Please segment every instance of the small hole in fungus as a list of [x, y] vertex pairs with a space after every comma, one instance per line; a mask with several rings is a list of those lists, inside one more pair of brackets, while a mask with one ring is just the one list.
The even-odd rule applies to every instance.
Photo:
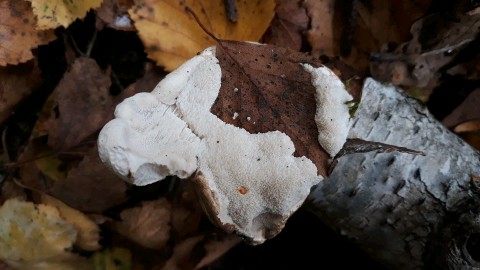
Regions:
[[248, 191], [249, 190], [245, 187], [241, 186], [238, 188], [238, 192], [243, 195], [245, 195]]

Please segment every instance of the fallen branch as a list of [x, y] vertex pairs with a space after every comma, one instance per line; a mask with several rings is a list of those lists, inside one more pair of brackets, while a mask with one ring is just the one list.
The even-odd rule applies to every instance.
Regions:
[[365, 84], [361, 105], [356, 114], [354, 125], [350, 132], [350, 137], [396, 145], [425, 152], [425, 156], [397, 152], [385, 153], [365, 153], [353, 154], [341, 157], [337, 165], [328, 179], [321, 182], [312, 192], [307, 202], [307, 208], [319, 217], [324, 223], [355, 241], [373, 257], [391, 269], [441, 268], [446, 269], [473, 269], [480, 266], [480, 248], [477, 243], [480, 238], [478, 211], [480, 204], [478, 193], [478, 181], [473, 175], [480, 175], [480, 158], [479, 153], [443, 126], [422, 106], [414, 100], [401, 94], [393, 87], [383, 85], [369, 78]]

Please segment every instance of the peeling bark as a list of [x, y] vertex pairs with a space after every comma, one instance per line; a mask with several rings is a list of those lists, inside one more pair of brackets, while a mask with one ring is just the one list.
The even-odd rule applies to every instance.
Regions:
[[369, 78], [365, 84], [361, 105], [356, 114], [354, 125], [350, 133], [350, 137], [396, 145], [424, 152], [426, 156], [413, 155], [398, 152], [382, 153], [353, 154], [341, 157], [330, 177], [315, 188], [306, 203], [307, 208], [319, 217], [322, 221], [342, 234], [350, 237], [373, 257], [391, 269], [417, 269], [421, 268], [436, 269], [476, 269], [480, 267], [480, 227], [478, 213], [480, 205], [479, 187], [480, 183], [474, 176], [480, 175], [480, 156], [478, 152], [438, 122], [422, 105], [398, 92], [392, 87], [383, 85]]

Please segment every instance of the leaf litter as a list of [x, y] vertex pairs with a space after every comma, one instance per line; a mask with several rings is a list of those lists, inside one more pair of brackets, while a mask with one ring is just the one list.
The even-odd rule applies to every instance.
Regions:
[[[114, 98], [109, 91], [112, 76], [104, 65], [98, 65], [91, 59], [79, 57], [72, 53], [74, 62], [47, 102], [27, 145], [16, 151], [25, 153], [18, 159], [19, 179], [23, 184], [53, 195], [77, 213], [87, 213], [98, 222], [108, 224], [126, 224], [122, 232], [127, 242], [117, 241], [121, 234], [116, 226], [103, 226], [102, 230], [114, 235], [101, 243], [105, 250], [95, 252], [92, 256], [95, 269], [117, 264], [118, 269], [130, 269], [135, 265], [142, 265], [138, 257], [152, 258], [150, 266], [181, 265], [198, 268], [211, 264], [240, 241], [237, 237], [225, 235], [212, 229], [200, 230], [206, 219], [199, 207], [196, 196], [191, 187], [180, 185], [170, 196], [162, 192], [153, 197], [133, 200], [137, 191], [120, 181], [100, 164], [94, 143], [99, 126], [111, 118], [115, 104], [136, 92], [151, 90], [160, 76], [151, 74], [133, 84]], [[365, 74], [370, 63], [373, 75], [379, 79], [408, 87], [413, 95], [426, 100], [448, 76], [469, 80], [473, 86], [478, 77], [479, 69], [469, 47], [476, 45], [478, 30], [478, 6], [466, 7], [459, 3], [449, 14], [454, 16], [438, 16], [427, 10], [432, 2], [427, 0], [408, 3], [369, 1], [352, 1], [353, 5], [343, 12], [351, 15], [347, 21], [334, 11], [337, 4], [332, 1], [306, 1], [303, 6], [299, 1], [278, 1], [274, 12], [273, 1], [266, 3], [261, 11], [265, 16], [246, 17], [243, 4], [237, 1], [237, 25], [226, 16], [222, 1], [211, 1], [212, 7], [220, 16], [203, 13], [194, 2], [183, 1], [199, 14], [204, 24], [209, 21], [220, 23], [209, 30], [221, 39], [260, 40], [263, 33], [270, 27], [263, 41], [297, 50], [312, 47], [312, 56], [303, 55], [297, 56], [282, 48], [266, 47], [260, 70], [272, 77], [283, 75], [270, 70], [275, 59], [269, 48], [283, 53], [282, 57], [301, 57], [318, 64], [327, 64], [343, 79], [349, 88], [359, 90], [357, 74]], [[99, 6], [96, 1], [87, 1], [72, 12], [66, 12], [56, 20], [38, 21], [28, 1], [0, 1], [0, 8], [5, 16], [0, 19], [0, 66], [9, 65], [0, 70], [2, 97], [0, 103], [2, 122], [13, 114], [18, 115], [17, 106], [44, 81], [49, 71], [40, 65], [41, 75], [35, 60], [19, 66], [19, 71], [11, 67], [36, 58], [39, 45], [46, 44], [56, 38], [52, 30], [39, 30], [38, 26], [52, 29], [63, 23], [66, 28], [74, 19], [81, 18], [91, 9]], [[177, 7], [179, 21], [159, 9], [162, 1], [105, 0], [97, 15], [107, 27], [115, 27], [115, 18], [129, 13], [151, 59], [170, 70], [202, 49], [214, 44], [183, 11], [183, 7]], [[478, 148], [479, 117], [476, 112], [474, 87], [461, 105], [445, 119], [443, 123]], [[265, 112], [249, 104], [232, 103], [231, 108], [217, 103], [216, 113], [226, 121], [251, 130], [272, 130], [267, 124], [251, 120]], [[44, 206], [43, 202], [32, 203], [24, 202], [34, 209], [30, 214], [39, 230], [48, 230], [36, 217], [43, 213], [62, 224], [57, 231], [79, 230], [71, 222], [61, 216], [57, 206]], [[169, 235], [164, 234], [156, 244], [148, 243], [148, 233], [128, 236], [128, 231], [135, 232], [135, 225], [151, 229], [153, 223], [141, 224], [140, 220], [160, 220], [160, 215], [169, 221]], [[12, 198], [29, 199], [31, 192], [15, 184], [11, 177], [6, 177], [2, 185], [0, 198], [4, 206], [11, 204]], [[76, 270], [89, 263], [68, 248], [60, 253], [61, 262], [47, 261], [52, 264], [60, 263], [66, 270], [73, 265]], [[184, 42], [175, 35], [163, 34], [166, 22], [170, 28], [177, 25], [193, 30], [195, 42]], [[190, 52], [179, 57], [164, 56], [157, 51], [177, 46], [185, 46], [177, 52]], [[248, 48], [233, 61], [249, 66], [253, 56], [240, 59], [242, 55], [251, 55]], [[308, 154], [308, 139], [297, 134], [296, 144]], [[229, 85], [220, 91], [245, 91], [245, 86]], [[416, 70], [423, 62], [426, 72], [416, 73], [401, 66], [414, 66]], [[243, 98], [263, 108], [253, 93]], [[287, 91], [282, 101], [295, 100], [299, 97]], [[154, 204], [159, 202], [166, 205], [155, 217]], [[148, 250], [158, 250], [159, 245], [169, 252], [160, 256]], [[439, 30], [435, 37], [424, 37], [428, 29]], [[353, 66], [354, 70], [347, 71], [337, 57]], [[224, 77], [245, 71], [232, 68]], [[248, 28], [255, 28], [257, 32], [246, 39]], [[22, 246], [8, 251], [22, 255]], [[1, 258], [8, 263], [20, 267], [15, 260]], [[79, 245], [74, 241], [63, 241], [66, 246]], [[87, 241], [93, 250], [98, 247], [93, 240]], [[389, 26], [390, 31], [380, 32], [378, 28]], [[237, 48], [233, 45], [228, 51], [231, 55]], [[260, 12], [259, 6], [251, 6], [255, 12]], [[374, 53], [374, 61], [369, 62], [370, 53]], [[34, 6], [44, 2], [31, 0]], [[311, 19], [311, 25], [305, 24], [305, 18]], [[48, 15], [35, 10], [40, 17]], [[300, 82], [290, 90], [302, 87]], [[386, 149], [403, 150], [381, 145]], [[456, 23], [450, 22], [451, 17], [457, 19]], [[156, 14], [154, 22], [148, 20]]]

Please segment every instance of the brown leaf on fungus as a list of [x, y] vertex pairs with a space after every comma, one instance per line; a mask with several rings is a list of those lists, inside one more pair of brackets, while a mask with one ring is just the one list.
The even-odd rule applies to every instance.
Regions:
[[275, 17], [272, 19], [271, 25], [264, 38], [264, 43], [275, 45], [281, 47], [285, 47], [290, 49], [299, 51], [301, 49], [302, 45], [303, 32], [308, 28], [309, 20], [305, 8], [302, 4], [303, 1], [295, 0], [296, 1], [286, 0], [277, 1]]
[[50, 192], [54, 196], [72, 207], [83, 212], [94, 213], [100, 213], [114, 206], [118, 205], [126, 200], [126, 184], [103, 165], [99, 158], [96, 145], [91, 148], [91, 150], [85, 156], [78, 166], [70, 170], [65, 180], [55, 182]]
[[141, 206], [127, 209], [122, 211], [120, 214], [121, 221], [115, 223], [115, 228], [121, 235], [146, 248], [159, 250], [165, 248], [168, 240], [170, 239], [171, 206], [171, 203], [164, 198], [161, 198], [154, 201], [146, 201], [142, 202]]
[[78, 144], [98, 130], [113, 116], [112, 113], [113, 104], [109, 89], [111, 83], [110, 77], [101, 70], [93, 59], [85, 58], [78, 58], [61, 80], [47, 101], [43, 109], [42, 114], [36, 124], [35, 129], [34, 136], [48, 135], [48, 145], [56, 149], [61, 149], [65, 150]]
[[[210, 111], [219, 117], [222, 121], [245, 129], [250, 133], [261, 133], [278, 130], [288, 135], [292, 140], [295, 146], [294, 156], [299, 157], [304, 156], [310, 159], [315, 164], [320, 175], [326, 176], [329, 156], [321, 147], [318, 141], [318, 129], [315, 120], [316, 107], [315, 88], [311, 82], [311, 75], [299, 64], [308, 63], [316, 67], [323, 65], [320, 60], [305, 54], [283, 48], [267, 45], [259, 45], [241, 42], [229, 41], [220, 41], [221, 45], [217, 47], [216, 56], [219, 60], [222, 71], [222, 82], [220, 92], [216, 101]], [[355, 77], [343, 66], [335, 67], [334, 62], [330, 62], [330, 68], [338, 71], [342, 79], [350, 81], [346, 86], [351, 89], [360, 87], [362, 80]]]
[[47, 43], [55, 39], [55, 35], [53, 30], [46, 31], [36, 30], [36, 20], [32, 11], [29, 3], [25, 1], [0, 0], [0, 66], [4, 66], [8, 64], [16, 64], [28, 61], [34, 57], [31, 50], [39, 46]]
[[22, 64], [15, 66], [0, 67], [0, 125], [14, 113], [16, 106], [40, 86], [41, 81], [40, 74], [40, 70], [36, 62], [33, 61], [28, 63]]
[[144, 44], [149, 57], [170, 71], [174, 69], [200, 51], [215, 44], [214, 40], [205, 33], [191, 16], [185, 12], [185, 7], [192, 9], [199, 17], [201, 22], [206, 26], [209, 31], [219, 38], [225, 39], [258, 41], [267, 29], [274, 14], [275, 0], [259, 1], [237, 1], [238, 20], [234, 24], [227, 19], [223, 0], [213, 0], [209, 1], [189, 0], [184, 1], [172, 0], [137, 0], [136, 5], [128, 11]]

